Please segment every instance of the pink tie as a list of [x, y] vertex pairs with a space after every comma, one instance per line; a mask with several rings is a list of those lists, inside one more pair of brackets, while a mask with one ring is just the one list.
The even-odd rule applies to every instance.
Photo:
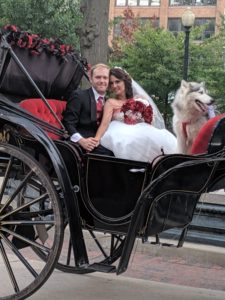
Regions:
[[103, 109], [103, 97], [100, 96], [97, 100], [96, 108], [97, 114], [96, 118], [97, 122], [98, 127], [101, 121]]

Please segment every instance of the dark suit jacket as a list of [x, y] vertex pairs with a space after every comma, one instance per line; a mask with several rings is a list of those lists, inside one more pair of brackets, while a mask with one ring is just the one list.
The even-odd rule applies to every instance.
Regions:
[[79, 133], [85, 138], [89, 137], [94, 136], [97, 130], [96, 113], [96, 103], [94, 95], [92, 88], [84, 90], [76, 90], [72, 92], [68, 100], [67, 105], [63, 118], [63, 122], [70, 135], [72, 135], [75, 133]]

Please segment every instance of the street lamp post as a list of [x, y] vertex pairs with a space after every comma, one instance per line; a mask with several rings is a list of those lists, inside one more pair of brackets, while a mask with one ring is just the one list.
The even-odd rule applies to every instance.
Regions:
[[191, 27], [194, 25], [195, 17], [194, 13], [189, 9], [186, 9], [182, 16], [182, 24], [184, 27], [185, 31], [184, 50], [184, 54], [183, 73], [183, 79], [186, 80], [188, 79], [188, 75], [189, 57], [189, 38]]

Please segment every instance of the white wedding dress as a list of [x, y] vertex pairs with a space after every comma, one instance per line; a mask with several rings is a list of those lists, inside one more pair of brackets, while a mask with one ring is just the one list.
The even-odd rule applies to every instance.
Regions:
[[177, 145], [177, 141], [174, 135], [164, 128], [163, 129], [157, 128], [152, 125], [143, 122], [135, 125], [128, 125], [123, 122], [123, 113], [118, 111], [113, 113], [113, 119], [110, 124], [107, 130], [101, 139], [101, 145], [110, 150], [114, 153], [115, 157], [120, 158], [138, 161], [148, 162], [152, 162], [153, 159], [162, 154], [169, 154], [176, 153]]

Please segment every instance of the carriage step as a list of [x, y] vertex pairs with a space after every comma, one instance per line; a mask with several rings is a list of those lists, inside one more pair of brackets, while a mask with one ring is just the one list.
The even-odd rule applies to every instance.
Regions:
[[114, 266], [101, 263], [94, 263], [90, 265], [89, 264], [88, 269], [91, 269], [99, 272], [108, 273], [112, 273], [116, 272], [116, 267]]

